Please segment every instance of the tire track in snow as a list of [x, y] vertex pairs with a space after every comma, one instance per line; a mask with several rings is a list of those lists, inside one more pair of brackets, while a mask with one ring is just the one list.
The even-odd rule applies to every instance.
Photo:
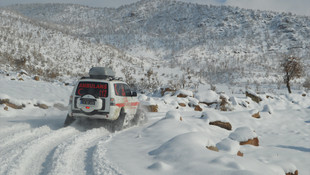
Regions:
[[[28, 130], [14, 130], [19, 132], [16, 133], [8, 132], [12, 135], [6, 136], [9, 138], [5, 138], [1, 141], [0, 152], [0, 174], [2, 174], [8, 170], [8, 167], [15, 158], [22, 153], [23, 148], [29, 143], [41, 137], [50, 133], [51, 129], [48, 127], [42, 127], [34, 129], [29, 128]], [[31, 133], [33, 134], [31, 136], [30, 132]], [[11, 137], [11, 140], [8, 139]], [[23, 134], [25, 131], [25, 135]]]
[[17, 123], [19, 124], [15, 124], [10, 126], [0, 126], [2, 127], [0, 131], [0, 138], [3, 139], [1, 138], [5, 137], [10, 134], [15, 133], [19, 131], [26, 130], [24, 129], [29, 129], [31, 128], [30, 124], [22, 123]]
[[93, 153], [93, 160], [92, 158], [93, 166], [93, 174], [100, 175], [104, 174], [107, 175], [120, 175], [125, 174], [108, 160], [107, 158], [106, 160], [107, 145], [108, 141], [109, 143], [112, 137], [113, 136], [109, 135], [107, 136], [98, 142], [95, 149]]
[[21, 145], [37, 138], [41, 136], [50, 132], [51, 132], [50, 128], [46, 125], [41, 127], [33, 129], [20, 130], [17, 132], [8, 134], [8, 135], [0, 140], [0, 155], [2, 155], [10, 150], [15, 147], [17, 147], [14, 145]]
[[68, 138], [74, 135], [79, 132], [79, 131], [72, 127], [68, 127], [66, 128], [62, 128], [55, 131], [51, 130], [48, 134], [43, 135], [32, 141], [21, 145], [10, 151], [7, 156], [1, 157], [1, 163], [6, 163], [7, 168], [3, 171], [0, 171], [0, 174], [15, 174], [13, 175], [19, 174], [23, 175], [24, 174], [39, 174], [42, 167], [42, 164], [51, 150]]
[[41, 174], [57, 175], [62, 174], [71, 175], [69, 174], [75, 175], [93, 173], [92, 166], [92, 161], [89, 154], [92, 154], [94, 147], [101, 139], [107, 135], [110, 135], [110, 132], [103, 128], [97, 128], [95, 129], [89, 130], [77, 136], [69, 142], [64, 143], [58, 146], [53, 156], [52, 165], [47, 167], [51, 169], [46, 169], [41, 172]]

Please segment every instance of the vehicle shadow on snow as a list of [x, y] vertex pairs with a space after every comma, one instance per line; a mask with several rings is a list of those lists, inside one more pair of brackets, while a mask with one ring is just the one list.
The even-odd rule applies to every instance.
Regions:
[[75, 121], [70, 125], [69, 126], [73, 127], [78, 130], [81, 131], [85, 131], [97, 128], [101, 128], [102, 127], [109, 131], [110, 133], [114, 132], [112, 122], [104, 120], [96, 119], [78, 119]]

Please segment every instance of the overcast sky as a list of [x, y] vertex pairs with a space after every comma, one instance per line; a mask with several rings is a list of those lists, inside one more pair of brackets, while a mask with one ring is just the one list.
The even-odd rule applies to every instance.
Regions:
[[[301, 15], [305, 15], [310, 16], [310, 0], [179, 0], [181, 1], [192, 2], [202, 4], [227, 5], [236, 6], [244, 8], [257, 9], [265, 10], [269, 10], [281, 12], [291, 12], [295, 14]], [[13, 4], [22, 3], [72, 3], [85, 5], [97, 7], [117, 7], [124, 4], [129, 4], [133, 2], [137, 2], [139, 0], [0, 0], [0, 6], [4, 6]]]

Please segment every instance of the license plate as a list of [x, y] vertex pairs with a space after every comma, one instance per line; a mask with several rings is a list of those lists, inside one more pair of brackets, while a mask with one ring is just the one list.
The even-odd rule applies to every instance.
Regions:
[[87, 105], [95, 105], [95, 100], [85, 99], [81, 99], [80, 102], [80, 104]]

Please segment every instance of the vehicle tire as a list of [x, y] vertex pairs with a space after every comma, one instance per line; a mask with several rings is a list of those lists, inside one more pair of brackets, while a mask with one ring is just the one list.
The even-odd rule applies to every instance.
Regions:
[[67, 113], [67, 116], [64, 123], [64, 127], [66, 127], [73, 123], [75, 120], [75, 118], [74, 117], [70, 117]]
[[113, 132], [122, 130], [124, 123], [126, 115], [126, 112], [125, 114], [124, 109], [122, 109], [119, 115], [118, 119], [113, 122], [113, 126], [112, 128]]

